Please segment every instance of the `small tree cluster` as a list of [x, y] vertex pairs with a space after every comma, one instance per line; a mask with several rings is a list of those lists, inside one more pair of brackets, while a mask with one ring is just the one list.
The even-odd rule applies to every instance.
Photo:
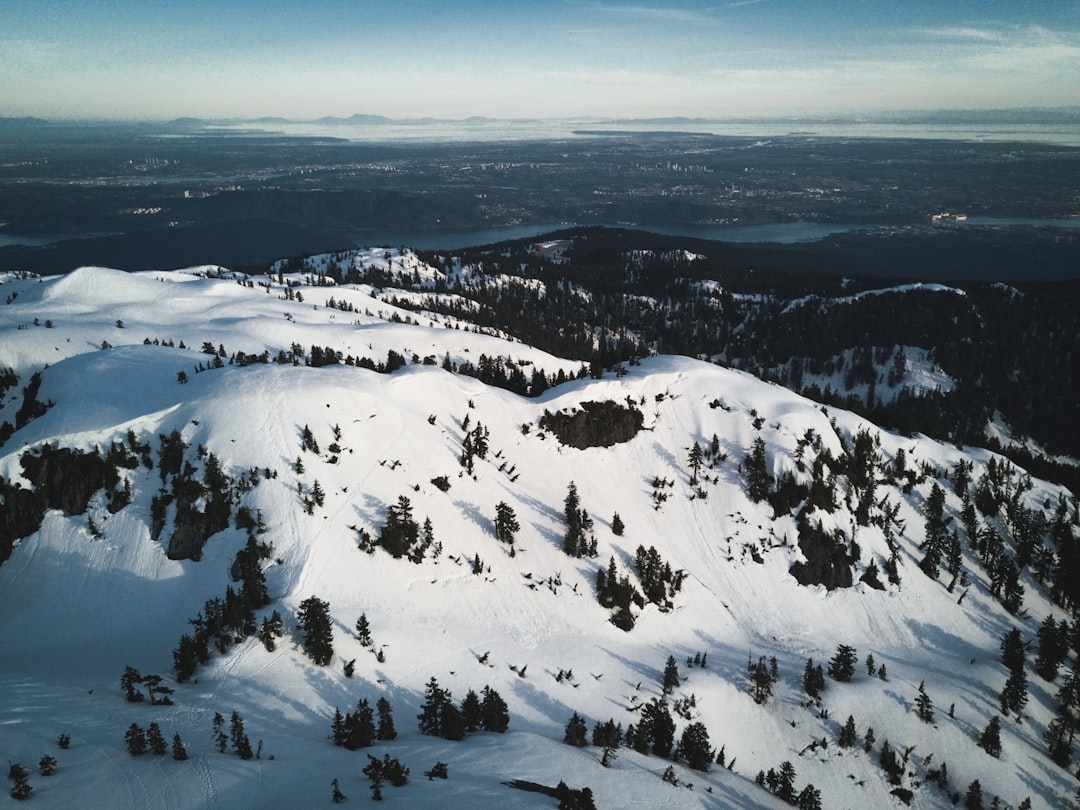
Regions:
[[454, 705], [451, 693], [439, 686], [436, 679], [432, 676], [425, 689], [425, 699], [418, 717], [420, 733], [450, 740], [462, 740], [466, 732], [485, 731], [504, 733], [509, 725], [509, 716], [506, 703], [496, 691], [485, 685], [480, 695], [470, 689], [459, 707]]
[[750, 693], [756, 703], [760, 705], [766, 702], [772, 694], [773, 687], [778, 679], [777, 659], [773, 656], [768, 664], [762, 655], [756, 664], [748, 659], [748, 673]]
[[170, 687], [162, 685], [162, 676], [155, 674], [143, 675], [135, 668], [127, 666], [121, 676], [120, 685], [128, 702], [143, 702], [143, 693], [136, 689], [136, 685], [142, 685], [146, 690], [151, 705], [171, 705], [172, 701], [170, 697], [174, 690]]
[[580, 507], [580, 500], [575, 483], [572, 480], [568, 486], [568, 491], [564, 503], [564, 515], [566, 523], [566, 530], [563, 543], [563, 550], [569, 557], [595, 557], [597, 553], [597, 540], [592, 534], [593, 522], [585, 509]]
[[807, 784], [801, 791], [797, 791], [795, 786], [796, 772], [790, 761], [784, 761], [778, 771], [771, 768], [766, 772], [759, 771], [756, 779], [757, 783], [765, 787], [778, 798], [785, 802], [802, 810], [822, 810], [820, 791], [811, 784]]
[[635, 563], [645, 599], [665, 609], [669, 609], [674, 596], [678, 593], [685, 577], [685, 571], [674, 572], [669, 564], [662, 559], [656, 548], [651, 546], [648, 550], [639, 545], [635, 554]]
[[[397, 735], [393, 721], [391, 704], [384, 698], [379, 698], [374, 712], [367, 699], [362, 699], [358, 702], [355, 712], [343, 714], [336, 708], [331, 728], [331, 738], [335, 745], [351, 750], [372, 746], [375, 740], [386, 741], [394, 739]], [[378, 714], [378, 725], [375, 720], [376, 710]]]
[[612, 555], [606, 572], [603, 568], [598, 569], [596, 577], [597, 600], [604, 608], [615, 609], [610, 622], [628, 633], [634, 627], [635, 619], [630, 605], [636, 605], [640, 608], [644, 607], [645, 599], [626, 575], [620, 577]]
[[369, 778], [372, 792], [372, 799], [376, 801], [382, 801], [382, 789], [384, 782], [388, 782], [395, 787], [403, 786], [408, 782], [409, 768], [403, 765], [397, 758], [391, 758], [388, 753], [380, 760], [368, 754], [369, 764], [362, 769], [363, 774]]

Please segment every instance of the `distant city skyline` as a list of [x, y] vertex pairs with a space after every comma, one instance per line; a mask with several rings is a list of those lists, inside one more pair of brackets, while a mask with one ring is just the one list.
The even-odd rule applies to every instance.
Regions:
[[394, 118], [486, 116], [500, 118], [606, 117], [611, 118], [865, 115], [893, 110], [987, 109], [1080, 106], [1080, 2], [973, 1], [872, 3], [837, 0], [631, 1], [573, 3], [562, 0], [380, 3], [363, 0], [241, 1], [224, 4], [207, 0], [5, 0], [0, 7], [0, 116], [143, 119], [283, 117], [305, 119], [366, 113]]

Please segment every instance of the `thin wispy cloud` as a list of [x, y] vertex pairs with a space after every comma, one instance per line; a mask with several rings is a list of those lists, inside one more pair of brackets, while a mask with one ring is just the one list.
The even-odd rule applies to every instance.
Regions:
[[[676, 22], [700, 22], [712, 19], [701, 10], [638, 5], [613, 5], [599, 4], [591, 7], [593, 11], [610, 15]], [[752, 0], [753, 3], [760, 0]]]
[[988, 42], [996, 42], [1002, 40], [1001, 32], [986, 29], [971, 27], [950, 27], [952, 28], [916, 29], [915, 33], [931, 37], [943, 39]]

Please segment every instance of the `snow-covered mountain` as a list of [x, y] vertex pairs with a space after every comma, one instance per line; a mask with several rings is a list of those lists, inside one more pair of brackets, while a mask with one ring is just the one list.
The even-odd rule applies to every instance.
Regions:
[[[412, 770], [407, 786], [382, 790], [387, 804], [406, 807], [556, 807], [559, 799], [506, 784], [588, 787], [599, 808], [784, 807], [757, 775], [794, 766], [794, 802], [809, 807], [950, 807], [977, 779], [985, 806], [1073, 807], [1077, 780], [1049, 757], [1044, 735], [1059, 712], [1057, 695], [1075, 668], [1075, 632], [1064, 632], [1074, 589], [1058, 573], [1077, 544], [1076, 497], [986, 451], [893, 433], [741, 372], [684, 357], [656, 356], [588, 377], [579, 358], [551, 356], [492, 328], [388, 304], [395, 293], [284, 271], [253, 278], [218, 268], [130, 274], [89, 266], [57, 278], [5, 276], [0, 285], [0, 422], [9, 424], [0, 454], [2, 484], [0, 570], [0, 753], [30, 770], [31, 802], [53, 808], [307, 807], [330, 803], [333, 778], [353, 804], [370, 801], [366, 754], [396, 758]], [[243, 589], [244, 548], [256, 548], [269, 602], [256, 608], [250, 632], [277, 611], [284, 630], [271, 646], [240, 628], [187, 677], [174, 671], [174, 652], [215, 600]], [[620, 748], [565, 744], [570, 719], [640, 728], [651, 707], [666, 707], [678, 739], [697, 722], [723, 761], [702, 772], [672, 758]], [[457, 703], [488, 686], [506, 702], [510, 728], [449, 741], [420, 733], [417, 721], [433, 680]], [[392, 705], [397, 737], [353, 752], [330, 740], [333, 715], [382, 698]], [[1028, 644], [1026, 706], [1003, 716], [1001, 639], [1015, 627]], [[320, 667], [307, 655], [297, 614], [312, 596], [328, 604], [334, 654]], [[487, 363], [544, 375], [552, 387], [526, 398], [457, 371]], [[1050, 615], [1068, 637], [1061, 673], [1050, 682], [1034, 672], [1039, 630]], [[125, 732], [152, 724], [183, 741], [189, 759], [127, 753]], [[849, 683], [828, 678], [817, 701], [803, 689], [808, 659], [828, 670], [841, 644], [855, 648], [856, 665]], [[119, 684], [126, 667], [162, 676], [172, 703], [128, 702]], [[258, 758], [216, 750], [212, 719], [239, 714]], [[413, 253], [379, 249], [346, 257], [436, 279], [448, 269], [425, 266]], [[641, 595], [625, 616], [597, 598], [611, 568]], [[1001, 753], [995, 758], [976, 743], [993, 717], [1000, 718]], [[387, 518], [417, 530], [395, 559]], [[892, 784], [879, 762], [885, 741], [904, 763]], [[497, 538], [498, 505], [508, 506], [518, 528]], [[660, 562], [659, 582], [638, 566], [639, 548]], [[927, 576], [926, 555], [941, 540], [938, 577]], [[58, 761], [54, 776], [38, 776], [35, 765], [47, 753]], [[927, 517], [940, 494], [942, 511], [928, 544]], [[855, 746], [839, 745], [849, 715], [858, 731]], [[669, 656], [678, 668], [678, 685], [663, 685]], [[371, 645], [356, 638], [360, 615], [370, 624]], [[440, 761], [449, 778], [423, 778]]]

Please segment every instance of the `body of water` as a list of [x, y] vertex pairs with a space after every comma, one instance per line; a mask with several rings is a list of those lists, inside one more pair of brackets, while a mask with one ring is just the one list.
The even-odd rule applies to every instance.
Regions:
[[969, 141], [1041, 143], [1080, 147], [1080, 123], [991, 123], [979, 124], [861, 121], [809, 121], [787, 120], [731, 121], [694, 120], [666, 121], [617, 121], [589, 119], [528, 120], [474, 120], [438, 120], [366, 122], [276, 122], [265, 126], [246, 123], [209, 127], [210, 131], [279, 133], [291, 136], [330, 137], [360, 142], [465, 142], [547, 140], [574, 140], [592, 137], [646, 134], [660, 137], [698, 135], [764, 139], [786, 137], [821, 138], [935, 139]]
[[[668, 235], [737, 243], [762, 243], [789, 244], [818, 241], [834, 234], [897, 226], [894, 224], [859, 224], [804, 222], [788, 222], [771, 224], [716, 226], [680, 225], [599, 225], [605, 227], [641, 230]], [[549, 223], [543, 224], [457, 230], [406, 232], [376, 232], [354, 235], [353, 240], [363, 246], [406, 246], [422, 250], [454, 250], [506, 241], [538, 237], [559, 230], [576, 227], [574, 223]], [[1049, 219], [973, 217], [949, 227], [984, 226], [1012, 227], [1029, 226], [1080, 229], [1080, 219]], [[926, 223], [912, 223], [920, 227]]]

